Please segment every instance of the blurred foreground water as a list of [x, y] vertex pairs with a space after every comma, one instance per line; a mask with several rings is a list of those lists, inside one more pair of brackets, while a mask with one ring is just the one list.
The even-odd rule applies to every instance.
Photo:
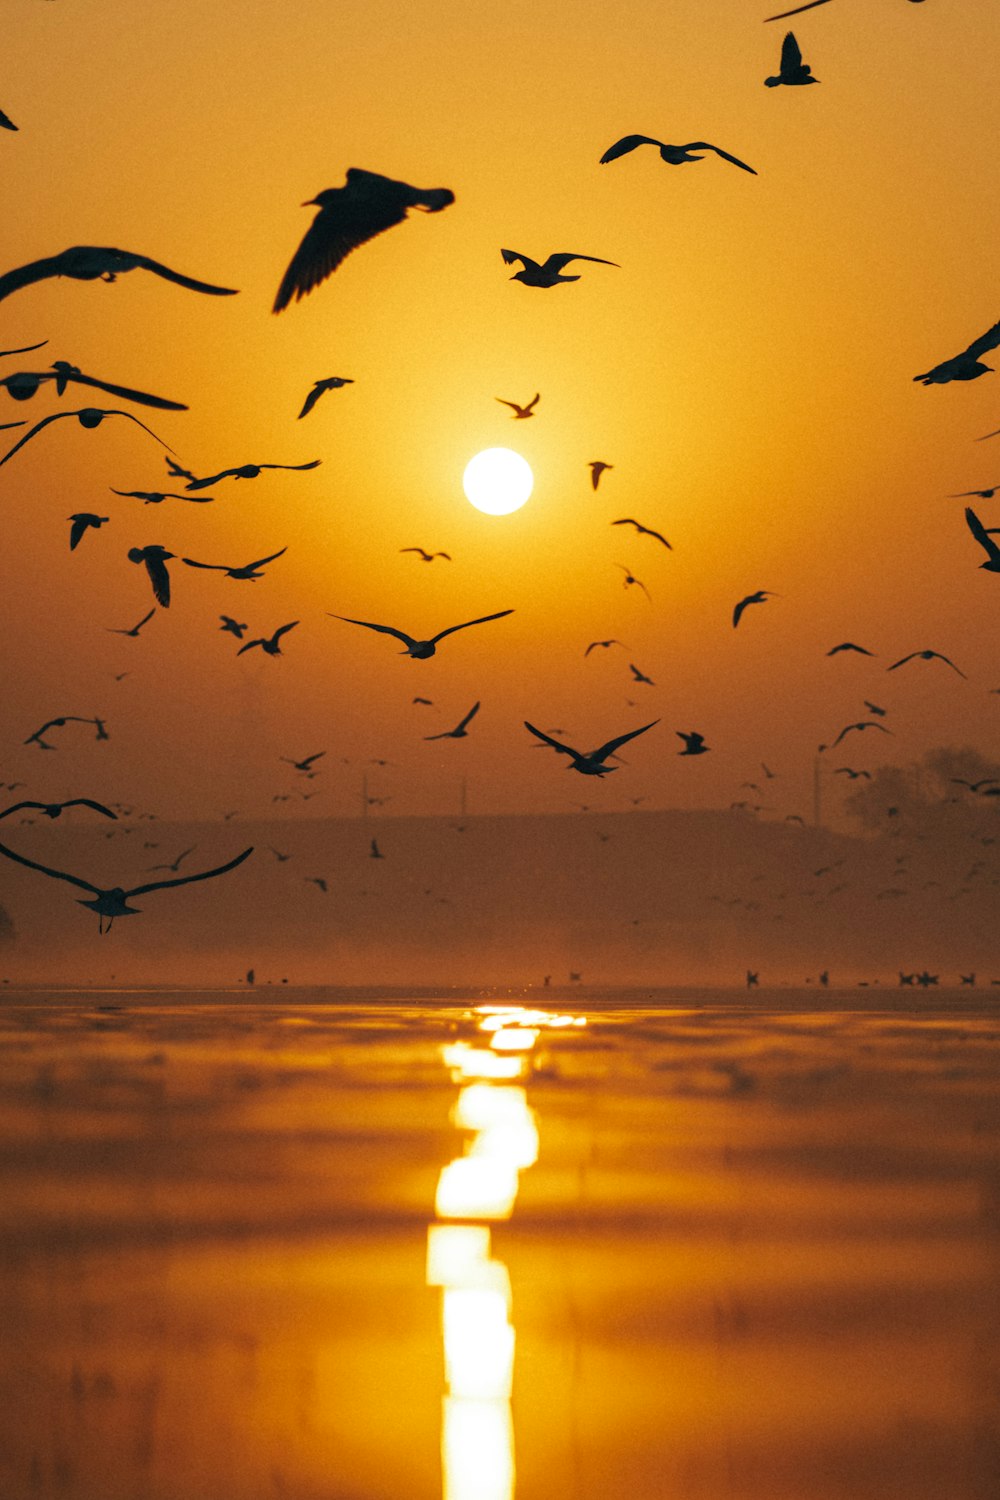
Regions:
[[0, 1494], [7, 1500], [513, 1500], [995, 1500], [1000, 1476], [1000, 1053], [995, 994], [965, 990], [960, 995], [788, 994], [648, 1000], [546, 993], [543, 1006], [351, 1000], [318, 992], [7, 994], [0, 1009]]

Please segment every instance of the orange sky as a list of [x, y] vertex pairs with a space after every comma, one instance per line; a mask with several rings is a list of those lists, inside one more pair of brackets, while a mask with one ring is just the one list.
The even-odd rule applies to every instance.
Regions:
[[[977, 569], [982, 556], [949, 492], [1000, 482], [1000, 440], [973, 441], [1000, 425], [998, 377], [925, 390], [912, 375], [961, 350], [1000, 316], [996, 290], [999, 17], [993, 0], [837, 0], [791, 23], [821, 86], [767, 90], [785, 27], [745, 0], [495, 7], [302, 0], [297, 4], [19, 0], [8, 19], [0, 107], [21, 127], [1, 140], [5, 206], [1, 271], [82, 243], [128, 248], [241, 294], [206, 298], [136, 270], [113, 286], [49, 279], [0, 304], [2, 348], [48, 339], [45, 350], [1, 362], [3, 375], [66, 358], [90, 374], [188, 403], [182, 414], [134, 408], [196, 474], [248, 462], [323, 462], [316, 471], [219, 484], [214, 505], [145, 507], [108, 490], [169, 488], [161, 450], [131, 423], [54, 424], [0, 471], [6, 532], [0, 562], [5, 698], [0, 774], [38, 796], [115, 796], [167, 816], [286, 813], [295, 774], [277, 758], [328, 750], [308, 814], [356, 810], [363, 773], [393, 813], [454, 810], [465, 777], [470, 811], [645, 806], [727, 806], [767, 760], [773, 817], [809, 810], [814, 751], [873, 700], [887, 707], [895, 741], [856, 736], [841, 764], [909, 763], [938, 743], [972, 744], [994, 755], [1000, 718], [999, 580]], [[411, 220], [355, 252], [323, 286], [276, 318], [269, 312], [278, 283], [314, 211], [298, 207], [356, 166], [456, 193], [452, 208]], [[147, 579], [125, 554], [152, 542], [203, 560], [238, 563], [288, 546], [260, 583], [243, 583], [173, 565], [174, 601], [133, 641], [106, 630], [133, 625], [152, 605]], [[462, 497], [461, 469], [476, 450], [504, 442], [524, 452], [537, 474], [533, 500], [511, 518], [481, 517]], [[585, 749], [657, 717], [662, 723], [626, 749], [628, 765], [602, 782], [575, 777], [521, 727], [525, 717]], [[602, 167], [600, 153], [625, 133], [714, 141], [758, 169], [755, 178], [717, 159], [671, 168], [649, 148]], [[618, 261], [621, 269], [581, 264], [581, 281], [545, 292], [510, 283], [501, 245], [536, 256], [567, 249]], [[328, 618], [326, 611], [394, 624], [419, 635], [501, 608], [511, 617], [449, 638], [430, 662], [397, 656], [395, 641]], [[217, 627], [224, 610], [263, 634], [296, 618], [280, 659], [247, 653]], [[112, 739], [69, 725], [50, 756], [21, 741], [55, 713], [101, 714]], [[925, 646], [950, 654], [969, 681], [928, 662], [886, 676], [887, 663]], [[295, 420], [313, 380], [336, 373], [355, 381]], [[30, 403], [0, 406], [2, 420], [37, 419], [60, 408], [48, 387]], [[82, 509], [111, 517], [70, 554], [67, 516]], [[455, 724], [477, 698], [483, 706], [465, 741], [422, 739]], [[626, 515], [664, 532], [674, 552], [608, 523]], [[703, 731], [713, 753], [678, 761], [679, 729]], [[735, 600], [762, 587], [779, 595], [731, 626]], [[495, 396], [526, 402], [539, 390], [536, 417], [516, 424]], [[824, 654], [846, 638], [870, 647], [877, 660]], [[426, 566], [400, 547], [446, 549], [454, 560]], [[624, 589], [616, 562], [630, 566], [652, 595]], [[610, 636], [630, 649], [582, 655], [587, 642]], [[598, 457], [614, 465], [594, 494], [587, 464]], [[1000, 499], [974, 502], [986, 525], [1000, 525]], [[75, 392], [61, 408], [120, 403]], [[629, 660], [656, 682], [633, 688]]]

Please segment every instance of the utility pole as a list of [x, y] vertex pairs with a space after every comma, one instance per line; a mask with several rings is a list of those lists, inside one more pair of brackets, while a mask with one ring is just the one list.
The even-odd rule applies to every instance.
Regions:
[[813, 795], [813, 819], [814, 827], [822, 828], [821, 795], [821, 756], [817, 754], [814, 760]]

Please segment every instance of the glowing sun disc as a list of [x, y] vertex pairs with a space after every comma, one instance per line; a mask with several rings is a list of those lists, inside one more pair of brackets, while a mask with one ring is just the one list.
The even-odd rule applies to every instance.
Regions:
[[480, 452], [469, 461], [463, 475], [463, 490], [470, 503], [482, 512], [493, 515], [509, 514], [521, 508], [531, 495], [533, 487], [533, 474], [529, 464], [521, 455], [507, 448], [495, 447]]

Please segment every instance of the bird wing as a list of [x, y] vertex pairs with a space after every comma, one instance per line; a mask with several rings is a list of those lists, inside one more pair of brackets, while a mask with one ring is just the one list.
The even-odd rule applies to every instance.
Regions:
[[144, 559], [147, 571], [156, 601], [165, 608], [170, 606], [170, 580], [165, 561], [157, 557], [151, 557], [147, 555]]
[[299, 419], [303, 418], [312, 410], [322, 394], [324, 393], [327, 388], [322, 382], [317, 382], [312, 389], [308, 393], [302, 408], [299, 414]]
[[353, 623], [393, 636], [401, 641], [409, 648], [417, 644], [416, 640], [402, 631], [386, 625], [331, 614], [331, 617], [338, 618], [349, 623]]
[[[283, 555], [287, 550], [287, 546], [275, 553], [252, 562], [245, 565], [245, 570], [251, 570], [259, 568]], [[245, 571], [243, 569], [238, 571]]]
[[550, 255], [545, 262], [543, 269], [556, 273], [560, 272], [570, 262], [578, 259], [619, 267], [617, 263], [602, 258], [576, 253], [558, 252]]
[[182, 557], [181, 561], [188, 565], [203, 569], [220, 570], [226, 572], [231, 571], [227, 565], [222, 565], [206, 564], [202, 562], [184, 557]]
[[633, 518], [625, 518], [609, 523], [615, 525], [629, 524], [635, 527], [637, 531], [641, 534], [647, 535], [661, 542], [668, 550], [672, 550], [671, 544], [663, 535], [658, 532], [643, 525]]
[[142, 428], [169, 452], [173, 452], [169, 445], [161, 439], [144, 423], [130, 412], [114, 409], [103, 412], [103, 416], [112, 415], [121, 415], [131, 420]]
[[61, 274], [64, 256], [60, 255], [42, 258], [0, 276], [0, 301], [17, 290], [40, 281]]
[[609, 741], [596, 750], [592, 752], [589, 758], [598, 761], [603, 761], [620, 746], [654, 726], [660, 720], [655, 720], [640, 728], [621, 735]]
[[736, 628], [745, 609], [751, 601], [751, 596], [747, 596], [736, 604], [733, 611], [733, 627]]
[[102, 894], [99, 888], [88, 881], [67, 873], [52, 869], [15, 852], [0, 843], [0, 853], [14, 861], [30, 868], [35, 869], [53, 878], [61, 879], [98, 895]]
[[965, 516], [969, 529], [974, 537], [984, 549], [991, 562], [1000, 562], [1000, 548], [992, 539], [991, 535], [971, 507], [965, 507]]
[[802, 63], [802, 55], [801, 50], [793, 33], [788, 31], [783, 40], [781, 54], [780, 67], [782, 72], [793, 71], [799, 68]]
[[321, 460], [316, 460], [297, 465], [277, 464], [264, 464], [258, 466], [262, 469], [305, 470], [310, 470], [320, 465]]
[[508, 265], [516, 261], [520, 261], [524, 269], [534, 268], [538, 270], [540, 263], [521, 253], [506, 249], [502, 249], [501, 253], [504, 263]]
[[826, 0], [808, 0], [808, 3], [797, 7], [791, 10], [765, 18], [765, 22], [773, 21], [790, 17], [829, 2]]
[[82, 517], [73, 517], [70, 536], [70, 551], [75, 549], [88, 528], [89, 524], [89, 519]]
[[16, 131], [19, 129], [2, 110], [0, 112], [0, 126], [11, 131]]
[[257, 638], [247, 642], [238, 649], [237, 655], [242, 654], [256, 646], [263, 646], [265, 643], [265, 638]]
[[189, 481], [185, 488], [190, 491], [206, 488], [225, 478], [234, 476], [239, 472], [235, 469], [231, 468], [206, 478], [197, 478], [186, 471], [178, 469], [176, 473], [180, 476], [188, 477]]
[[118, 815], [106, 806], [92, 799], [86, 798], [77, 798], [65, 801], [61, 804], [62, 808], [78, 805], [89, 807], [107, 817], [116, 820]]
[[185, 276], [148, 257], [140, 255], [129, 256], [136, 264], [168, 280], [192, 290], [212, 295], [236, 295], [238, 289], [226, 288], [207, 283]]
[[299, 623], [299, 621], [292, 621], [276, 629], [271, 638], [272, 642], [276, 643], [287, 633]]
[[754, 169], [740, 159], [710, 143], [701, 141], [687, 143], [684, 150], [710, 150], [731, 163], [754, 175], [758, 175]]
[[494, 398], [498, 403], [506, 405], [516, 412], [522, 410], [526, 410], [529, 408], [521, 408], [517, 403], [500, 398]]
[[457, 631], [479, 623], [483, 623], [506, 616], [513, 612], [513, 608], [503, 611], [446, 628], [431, 638], [431, 643], [435, 644], [448, 635]]
[[52, 413], [38, 422], [0, 459], [0, 466], [7, 462], [18, 451], [37, 433], [52, 422], [66, 416], [76, 415], [74, 413], [66, 412]]
[[192, 875], [181, 876], [174, 879], [147, 884], [129, 890], [124, 893], [126, 899], [158, 889], [172, 887], [207, 879], [226, 873], [240, 865], [254, 852], [254, 846], [250, 846], [232, 860], [218, 867]]
[[967, 347], [965, 354], [973, 358], [977, 358], [1000, 345], [1000, 321]]
[[465, 728], [480, 709], [480, 701], [477, 701], [461, 721], [457, 727], [460, 730]]
[[894, 670], [919, 656], [919, 652], [916, 651], [905, 656], [887, 668], [887, 671]]
[[169, 458], [165, 460], [169, 473], [174, 477], [183, 477], [194, 482], [196, 477], [192, 472], [185, 469], [173, 460]]
[[65, 375], [66, 380], [100, 389], [108, 393], [146, 405], [167, 410], [189, 410], [186, 405], [145, 393], [122, 387], [79, 373], [69, 373]]
[[35, 345], [22, 347], [14, 350], [0, 351], [0, 357], [7, 357], [28, 352], [32, 352], [46, 345], [49, 340], [45, 340]]
[[638, 134], [631, 134], [620, 139], [605, 151], [600, 158], [600, 164], [608, 163], [632, 151], [642, 144], [652, 144], [659, 147], [664, 144], [653, 138]]
[[580, 752], [559, 742], [527, 721], [523, 721], [526, 728], [538, 738], [560, 753], [568, 755], [576, 761], [584, 758]]
[[400, 549], [400, 553], [407, 553], [411, 552], [420, 554], [423, 559], [428, 560], [432, 554], [427, 553], [422, 547], [407, 547]]

